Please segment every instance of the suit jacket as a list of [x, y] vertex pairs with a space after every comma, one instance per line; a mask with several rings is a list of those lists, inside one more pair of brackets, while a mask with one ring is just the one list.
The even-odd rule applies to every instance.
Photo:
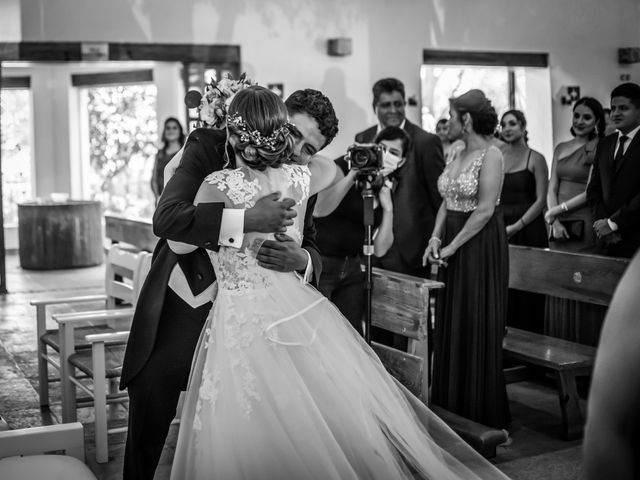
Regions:
[[[177, 262], [180, 266], [194, 295], [201, 293], [215, 281], [215, 273], [205, 249], [217, 251], [224, 203], [207, 203], [194, 206], [192, 202], [206, 175], [224, 168], [226, 135], [223, 130], [197, 129], [188, 136], [180, 165], [164, 189], [153, 217], [154, 232], [160, 239], [155, 248], [151, 267], [138, 299], [124, 359], [120, 388], [124, 389], [146, 363], [153, 350], [171, 273]], [[302, 245], [310, 254], [313, 266], [313, 282], [317, 282], [321, 271], [321, 257], [315, 242], [316, 235], [312, 214], [316, 199], [314, 195], [308, 202], [304, 228]], [[177, 255], [169, 248], [166, 239], [192, 244], [201, 247], [187, 255]], [[190, 358], [194, 352], [183, 352]], [[184, 308], [190, 308], [185, 302]]]
[[[397, 272], [424, 277], [428, 276], [428, 270], [422, 266], [422, 257], [429, 237], [433, 229], [436, 215], [442, 200], [437, 188], [437, 181], [445, 166], [441, 141], [438, 136], [426, 132], [406, 119], [404, 129], [412, 140], [412, 147], [408, 153], [406, 163], [396, 172], [397, 185], [393, 193], [394, 213], [393, 228], [394, 240], [392, 246], [384, 256], [376, 260], [376, 265]], [[355, 135], [355, 141], [361, 143], [372, 143], [377, 133], [377, 125]]]
[[591, 208], [594, 221], [608, 218], [619, 226], [618, 232], [622, 239], [619, 243], [610, 245], [599, 244], [598, 252], [614, 256], [620, 256], [630, 258], [640, 246], [640, 134], [636, 134], [627, 149], [621, 162], [615, 163], [614, 154], [619, 134], [615, 133], [606, 137], [599, 142], [596, 150], [592, 175], [587, 188], [587, 201]]

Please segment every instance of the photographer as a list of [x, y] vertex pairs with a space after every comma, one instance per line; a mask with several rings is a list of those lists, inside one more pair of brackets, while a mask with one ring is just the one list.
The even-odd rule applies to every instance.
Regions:
[[[364, 239], [364, 209], [362, 196], [356, 187], [357, 170], [351, 170], [344, 155], [335, 160], [337, 167], [337, 175], [342, 178], [331, 187], [319, 193], [314, 212], [318, 246], [322, 254], [323, 270], [318, 285], [319, 291], [332, 301], [360, 334], [364, 334], [362, 322], [365, 308], [365, 276], [362, 270], [363, 259], [362, 255]], [[380, 224], [383, 212], [377, 208], [374, 212], [374, 228]]]

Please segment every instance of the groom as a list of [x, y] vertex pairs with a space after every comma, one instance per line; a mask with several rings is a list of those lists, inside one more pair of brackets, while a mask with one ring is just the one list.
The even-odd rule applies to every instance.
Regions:
[[[120, 388], [129, 388], [129, 419], [123, 476], [124, 480], [153, 478], [171, 422], [175, 415], [180, 392], [186, 388], [192, 359], [200, 332], [211, 308], [215, 275], [206, 250], [217, 250], [220, 245], [241, 247], [243, 232], [282, 232], [296, 214], [291, 210], [293, 199], [281, 199], [273, 194], [260, 199], [252, 209], [243, 210], [224, 209], [224, 204], [216, 203], [193, 205], [195, 195], [206, 175], [225, 167], [225, 130], [197, 129], [190, 135], [185, 147], [180, 165], [165, 187], [154, 215], [154, 231], [161, 239], [156, 247], [151, 269], [139, 296], [123, 365]], [[337, 133], [338, 121], [330, 101], [320, 91], [308, 89], [294, 92], [286, 101], [291, 122], [296, 126], [294, 155], [302, 160], [308, 159], [331, 142]], [[316, 201], [314, 196], [308, 200], [302, 248], [289, 237], [281, 233], [276, 233], [277, 241], [265, 241], [257, 256], [260, 266], [279, 271], [305, 271], [305, 277], [312, 268], [312, 282], [317, 282], [321, 268], [320, 256], [316, 246], [312, 212]], [[202, 247], [187, 255], [175, 255], [168, 247], [166, 239], [188, 243]]]

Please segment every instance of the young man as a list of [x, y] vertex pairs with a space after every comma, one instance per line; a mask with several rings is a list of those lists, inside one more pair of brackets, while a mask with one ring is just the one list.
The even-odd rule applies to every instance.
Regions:
[[[225, 130], [198, 129], [189, 136], [178, 168], [166, 185], [154, 215], [154, 233], [161, 238], [155, 250], [151, 269], [139, 297], [127, 347], [120, 384], [120, 389], [129, 388], [129, 423], [123, 474], [124, 479], [152, 479], [159, 460], [170, 424], [175, 415], [180, 392], [186, 388], [193, 355], [203, 325], [212, 306], [215, 276], [206, 249], [217, 250], [220, 245], [241, 247], [243, 231], [280, 232], [290, 224], [293, 213], [289, 209], [294, 201], [271, 195], [259, 200], [253, 208], [245, 210], [228, 210], [218, 203], [193, 205], [193, 200], [203, 180], [211, 172], [225, 168]], [[331, 142], [336, 135], [338, 121], [330, 101], [318, 91], [309, 89], [295, 92], [286, 101], [292, 122], [296, 124], [295, 154], [301, 157], [313, 155]], [[262, 266], [280, 271], [313, 270], [313, 281], [317, 281], [321, 268], [320, 256], [316, 246], [312, 215], [315, 199], [309, 199], [301, 248], [286, 235], [276, 234], [278, 241], [264, 242], [257, 258]], [[202, 247], [189, 254], [177, 255], [170, 251], [166, 238]]]
[[600, 141], [596, 150], [592, 175], [587, 188], [587, 200], [592, 209], [593, 225], [597, 238], [597, 253], [613, 256], [631, 258], [640, 246], [640, 134], [640, 86], [634, 83], [625, 83], [615, 87], [611, 93], [611, 119], [617, 129], [616, 133], [611, 134]]

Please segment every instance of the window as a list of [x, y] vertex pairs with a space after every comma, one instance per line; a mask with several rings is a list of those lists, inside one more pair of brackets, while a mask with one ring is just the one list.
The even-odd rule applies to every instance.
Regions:
[[18, 222], [17, 204], [32, 198], [33, 194], [32, 171], [32, 103], [28, 76], [20, 82], [16, 77], [13, 82], [3, 78], [3, 87], [0, 91], [1, 118], [2, 182], [4, 226], [17, 226]]
[[462, 94], [471, 89], [481, 89], [491, 101], [499, 116], [513, 108], [522, 110], [527, 117], [530, 146], [543, 154], [549, 163], [551, 162], [553, 146], [550, 75], [547, 66], [547, 54], [488, 52], [467, 52], [432, 50], [424, 50], [424, 63], [420, 69], [422, 106], [421, 117], [422, 128], [433, 133], [438, 120], [449, 116], [449, 98]]
[[80, 102], [83, 158], [87, 158], [82, 168], [83, 188], [83, 197], [102, 201], [104, 210], [125, 215], [151, 218], [155, 205], [150, 183], [158, 142], [158, 128], [156, 115], [157, 87], [151, 83], [135, 84], [80, 87]]

